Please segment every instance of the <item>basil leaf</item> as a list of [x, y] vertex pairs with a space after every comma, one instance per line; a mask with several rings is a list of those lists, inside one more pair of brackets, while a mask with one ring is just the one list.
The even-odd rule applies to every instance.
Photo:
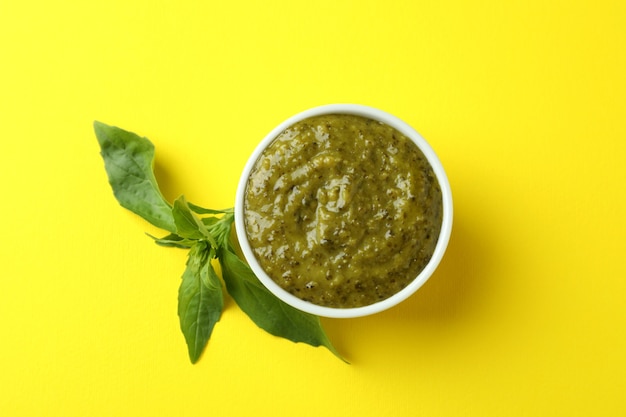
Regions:
[[273, 335], [285, 338], [295, 342], [302, 342], [314, 346], [324, 346], [341, 359], [345, 361], [334, 347], [322, 327], [320, 318], [293, 308], [276, 297], [265, 288], [254, 274], [247, 264], [242, 261], [237, 255], [223, 246], [218, 253], [225, 285], [229, 293], [243, 311], [261, 328]]
[[208, 228], [212, 227], [213, 226], [217, 223], [218, 223], [220, 219], [216, 217], [206, 217], [201, 219], [202, 223]]
[[176, 234], [170, 234], [162, 238], [158, 238], [147, 233], [146, 233], [149, 237], [153, 239], [157, 245], [165, 247], [172, 247], [177, 248], [188, 249], [192, 247], [196, 242], [196, 240], [186, 239], [181, 237]]
[[174, 202], [174, 206], [172, 212], [177, 231], [177, 234], [184, 238], [200, 240], [205, 239], [209, 241], [214, 248], [216, 248], [217, 244], [200, 218], [195, 215], [190, 208], [188, 203], [182, 195]]
[[234, 212], [233, 208], [223, 209], [222, 210], [210, 209], [204, 208], [189, 202], [188, 204], [191, 210], [198, 214], [223, 214], [232, 213]]
[[154, 146], [149, 140], [127, 131], [96, 121], [94, 125], [95, 134], [99, 143], [110, 185], [116, 198], [120, 205], [140, 216], [155, 226], [171, 232], [176, 232], [176, 228], [171, 211], [171, 206], [162, 195], [153, 172], [154, 156]]
[[176, 225], [177, 234], [183, 237], [191, 239], [201, 239], [207, 236], [208, 232], [202, 223], [193, 213], [190, 209], [183, 195], [174, 201], [174, 206], [172, 210], [173, 217]]
[[188, 348], [189, 357], [192, 363], [197, 362], [209, 340], [215, 325], [220, 319], [223, 308], [223, 293], [219, 279], [211, 263], [210, 249], [204, 242], [198, 242], [190, 251], [185, 272], [183, 273], [182, 280], [179, 290], [178, 305], [178, 311], [180, 326], [185, 338]]

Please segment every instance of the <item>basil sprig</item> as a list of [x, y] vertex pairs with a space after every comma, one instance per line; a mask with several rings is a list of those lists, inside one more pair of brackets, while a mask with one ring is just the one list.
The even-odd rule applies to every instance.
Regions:
[[[233, 209], [217, 210], [203, 208], [187, 201], [182, 195], [171, 204], [163, 197], [153, 171], [154, 161], [154, 145], [147, 139], [122, 129], [95, 121], [94, 128], [109, 181], [115, 197], [120, 205], [169, 233], [161, 238], [150, 236], [158, 245], [185, 249], [189, 251], [178, 294], [178, 313], [181, 329], [186, 341], [191, 362], [196, 363], [205, 349], [215, 325], [220, 319], [224, 303], [223, 281], [226, 290], [244, 312], [261, 328], [273, 335], [314, 346], [323, 346], [343, 360], [328, 338], [321, 324], [319, 317], [297, 310], [278, 299], [263, 286], [247, 264], [237, 253], [238, 244], [232, 231], [234, 220]], [[222, 274], [221, 280], [213, 266], [214, 258], [220, 263]]]

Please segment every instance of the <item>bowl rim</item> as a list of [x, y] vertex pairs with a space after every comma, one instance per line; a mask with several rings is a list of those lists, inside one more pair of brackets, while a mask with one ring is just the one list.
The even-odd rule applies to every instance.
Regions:
[[[297, 309], [318, 316], [333, 318], [352, 318], [370, 315], [386, 310], [402, 302], [415, 293], [432, 275], [440, 263], [447, 248], [451, 233], [453, 220], [453, 209], [451, 189], [448, 178], [438, 157], [430, 145], [417, 131], [404, 121], [393, 115], [377, 108], [359, 104], [340, 104], [323, 105], [307, 109], [291, 116], [271, 130], [259, 143], [253, 151], [243, 169], [236, 192], [235, 209], [235, 229], [243, 255], [254, 273], [265, 287], [280, 300]], [[326, 114], [347, 114], [365, 117], [385, 123], [401, 132], [416, 144], [423, 153], [432, 167], [442, 192], [442, 225], [437, 243], [431, 259], [422, 271], [405, 287], [394, 295], [373, 304], [351, 308], [337, 308], [322, 306], [305, 301], [289, 293], [272, 280], [258, 262], [249, 243], [245, 229], [244, 210], [244, 201], [249, 175], [254, 165], [265, 149], [273, 142], [276, 137], [291, 125], [307, 118]]]

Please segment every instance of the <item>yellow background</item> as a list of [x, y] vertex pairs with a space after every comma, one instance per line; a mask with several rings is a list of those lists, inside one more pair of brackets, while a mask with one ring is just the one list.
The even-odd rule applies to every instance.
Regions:
[[[336, 0], [264, 2], [158, 1], [0, 1], [0, 189], [1, 193], [0, 362], [0, 416], [10, 416], [620, 416], [626, 414], [626, 267], [624, 262], [626, 153], [626, 9], [623, 1], [404, 1]], [[157, 230], [117, 205], [108, 185], [91, 124], [95, 118], [151, 138], [157, 148], [157, 174], [168, 200], [184, 193], [191, 202], [216, 208], [232, 206], [239, 173], [256, 143], [280, 121], [306, 108], [335, 102], [353, 102], [381, 108], [409, 122], [431, 143], [448, 171], [455, 203], [455, 222], [449, 248], [438, 271], [418, 293], [393, 310], [362, 319], [322, 320], [332, 340], [352, 365], [343, 364], [327, 351], [275, 338], [261, 331], [230, 300], [200, 363], [191, 366], [176, 315], [177, 290], [186, 252], [157, 247], [143, 233]]]

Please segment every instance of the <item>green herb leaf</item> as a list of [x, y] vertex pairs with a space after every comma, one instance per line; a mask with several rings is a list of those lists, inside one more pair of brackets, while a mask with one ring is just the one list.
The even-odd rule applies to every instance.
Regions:
[[196, 240], [188, 239], [183, 238], [177, 235], [172, 233], [162, 238], [158, 238], [149, 234], [146, 234], [154, 240], [157, 245], [165, 247], [171, 247], [185, 249], [190, 249], [196, 242]]
[[[177, 233], [181, 237], [189, 239], [205, 239], [210, 236], [208, 231], [204, 224], [191, 210], [183, 195], [174, 201], [174, 206], [172, 210], [172, 213], [176, 227]], [[212, 242], [214, 247], [216, 246], [214, 242]]]
[[321, 324], [320, 318], [293, 308], [276, 297], [264, 287], [246, 263], [239, 259], [235, 253], [223, 246], [218, 253], [219, 260], [222, 267], [222, 274], [228, 291], [239, 306], [259, 327], [276, 336], [286, 338], [294, 342], [302, 342], [314, 346], [324, 346], [341, 359], [345, 361], [334, 347], [327, 336]]
[[234, 212], [233, 208], [223, 209], [222, 210], [210, 209], [204, 208], [194, 204], [188, 202], [188, 204], [191, 210], [198, 214], [229, 214]]
[[210, 338], [215, 324], [219, 321], [223, 308], [223, 294], [220, 281], [211, 263], [211, 253], [215, 252], [203, 242], [198, 242], [190, 251], [185, 272], [183, 273], [182, 280], [179, 290], [178, 305], [178, 313], [180, 321], [180, 326], [187, 343], [189, 356], [192, 363], [197, 362]]
[[117, 200], [122, 206], [140, 216], [155, 226], [174, 233], [176, 229], [171, 210], [171, 206], [162, 195], [153, 172], [154, 156], [154, 146], [149, 140], [127, 131], [95, 121], [94, 126], [95, 133], [99, 143], [110, 185]]

